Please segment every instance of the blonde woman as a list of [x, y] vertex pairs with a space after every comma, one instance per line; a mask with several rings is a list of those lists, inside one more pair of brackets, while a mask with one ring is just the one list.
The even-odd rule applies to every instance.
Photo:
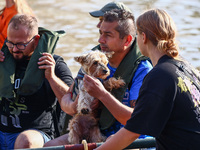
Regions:
[[[97, 148], [97, 150], [119, 150], [125, 148], [135, 140], [142, 134], [152, 136], [156, 138], [156, 149], [161, 150], [199, 150], [200, 146], [200, 77], [199, 72], [192, 67], [185, 61], [179, 57], [179, 49], [175, 41], [176, 35], [176, 28], [174, 23], [170, 16], [163, 10], [157, 9], [154, 9], [147, 11], [138, 18], [136, 23], [137, 27], [137, 42], [142, 54], [149, 57], [152, 61], [154, 67], [146, 76], [143, 81], [134, 111], [125, 107], [106, 91], [99, 81], [89, 76], [84, 76], [84, 86], [89, 93], [97, 98], [105, 105], [109, 108], [112, 107], [118, 108], [116, 112], [111, 113], [116, 116], [116, 119], [123, 119], [126, 124], [123, 128], [105, 142], [104, 144]], [[130, 115], [132, 113], [131, 117], [127, 122], [126, 116]], [[107, 104], [112, 102], [112, 106]]]
[[1, 49], [7, 36], [7, 30], [8, 24], [11, 18], [18, 13], [33, 15], [33, 12], [31, 8], [30, 8], [25, 0], [5, 0], [6, 5], [5, 6], [1, 11], [0, 9], [0, 49]]

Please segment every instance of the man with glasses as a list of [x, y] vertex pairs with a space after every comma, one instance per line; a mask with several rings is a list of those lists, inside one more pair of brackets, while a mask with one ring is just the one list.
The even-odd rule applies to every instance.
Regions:
[[53, 138], [54, 138], [54, 126], [52, 114], [52, 107], [57, 103], [56, 96], [59, 101], [66, 92], [73, 81], [72, 75], [67, 65], [61, 57], [56, 55], [52, 55], [59, 37], [63, 33], [62, 31], [52, 32], [43, 28], [38, 28], [38, 23], [35, 17], [24, 15], [16, 15], [11, 20], [8, 26], [7, 38], [1, 52], [0, 67], [0, 149], [31, 148], [43, 147], [44, 143]]
[[7, 40], [5, 42], [8, 48], [10, 49], [14, 48], [15, 45], [17, 48], [17, 49], [22, 50], [24, 50], [26, 47], [36, 36], [32, 37], [34, 38], [30, 38], [32, 39], [25, 44], [21, 43], [19, 43], [15, 44]]
[[[31, 43], [37, 35], [35, 35], [32, 39], [31, 37], [31, 41], [30, 39], [27, 43], [20, 43], [14, 44], [10, 41], [6, 40], [5, 42], [7, 46], [10, 51], [11, 54], [13, 54], [13, 56], [16, 60], [20, 60], [22, 58], [18, 58], [15, 54], [19, 54], [21, 52], [22, 54], [21, 50], [25, 50], [29, 43]], [[29, 56], [27, 57], [28, 56], [24, 56], [23, 59], [26, 59], [31, 58]], [[14, 46], [16, 46], [15, 50], [17, 50], [17, 53], [13, 52]]]

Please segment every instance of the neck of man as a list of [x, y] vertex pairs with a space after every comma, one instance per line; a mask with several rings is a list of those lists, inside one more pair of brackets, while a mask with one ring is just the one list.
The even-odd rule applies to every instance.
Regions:
[[115, 52], [112, 56], [113, 57], [109, 58], [109, 63], [111, 67], [116, 68], [120, 65], [121, 62], [130, 50], [131, 48], [130, 47], [124, 50], [119, 52]]

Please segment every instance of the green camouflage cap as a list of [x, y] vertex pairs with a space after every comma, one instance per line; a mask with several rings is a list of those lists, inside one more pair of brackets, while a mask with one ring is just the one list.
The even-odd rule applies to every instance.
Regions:
[[98, 17], [103, 16], [106, 11], [109, 11], [113, 9], [122, 9], [128, 11], [132, 13], [130, 9], [121, 2], [111, 2], [107, 4], [102, 8], [100, 10], [89, 12], [90, 15], [94, 17]]

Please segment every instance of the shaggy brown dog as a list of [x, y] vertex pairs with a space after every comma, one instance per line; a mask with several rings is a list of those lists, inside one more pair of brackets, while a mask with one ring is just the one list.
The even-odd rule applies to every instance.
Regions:
[[[90, 107], [91, 103], [94, 99], [94, 97], [90, 96], [84, 89], [83, 82], [81, 79], [78, 86], [79, 90], [79, 95], [77, 107], [77, 113], [70, 121], [68, 127], [69, 132], [68, 141], [71, 144], [80, 144], [83, 139], [84, 139], [89, 143], [96, 143], [105, 141], [105, 137], [101, 134], [98, 124], [98, 122], [94, 116], [93, 117], [92, 111]], [[108, 61], [107, 57], [103, 52], [99, 51], [93, 51], [89, 53], [78, 57], [73, 58], [82, 65], [82, 71], [86, 74], [93, 76], [97, 78], [104, 79], [110, 74], [109, 68], [107, 67]], [[106, 89], [108, 90], [112, 90], [112, 88], [119, 88], [125, 85], [125, 82], [121, 79], [117, 79], [113, 77], [103, 82], [103, 83]]]

